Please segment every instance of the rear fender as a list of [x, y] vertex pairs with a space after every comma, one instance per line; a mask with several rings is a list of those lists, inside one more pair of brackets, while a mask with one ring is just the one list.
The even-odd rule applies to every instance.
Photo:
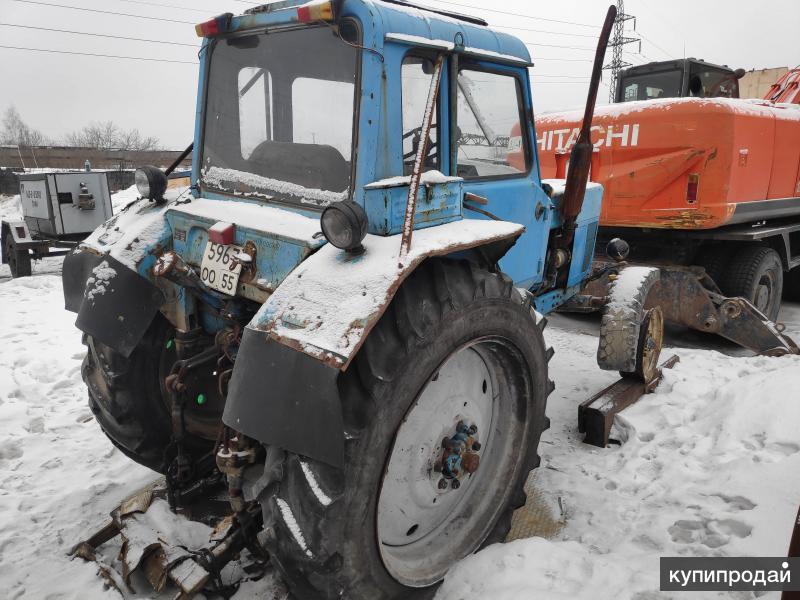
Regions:
[[425, 260], [431, 257], [456, 255], [475, 249], [484, 259], [499, 260], [525, 230], [523, 226], [509, 222], [465, 219], [434, 227], [414, 231], [410, 253], [400, 258], [400, 235], [385, 237], [368, 235], [364, 242], [366, 253], [353, 256], [328, 244], [297, 267], [280, 285], [245, 329], [229, 387], [223, 421], [232, 428], [260, 441], [337, 466], [342, 466], [344, 454], [343, 421], [337, 383], [339, 373], [347, 369], [372, 328], [383, 314], [403, 281]]
[[165, 294], [155, 283], [151, 269], [159, 253], [171, 244], [171, 231], [164, 215], [169, 206], [159, 206], [143, 199], [130, 204], [98, 228], [65, 258], [62, 269], [62, 280], [66, 309], [77, 313], [76, 327], [125, 356], [129, 356], [141, 339], [156, 313], [165, 301]]

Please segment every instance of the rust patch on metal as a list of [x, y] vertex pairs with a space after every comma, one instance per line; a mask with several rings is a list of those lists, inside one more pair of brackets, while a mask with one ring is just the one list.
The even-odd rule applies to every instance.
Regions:
[[674, 367], [679, 361], [679, 357], [672, 356], [659, 366], [653, 379], [647, 382], [640, 381], [630, 377], [624, 377], [601, 391], [579, 405], [578, 412], [578, 426], [580, 433], [586, 433], [584, 443], [604, 448], [608, 445], [611, 430], [615, 416], [620, 412], [637, 401], [644, 395], [653, 391], [662, 377], [662, 370]]
[[714, 219], [713, 215], [694, 210], [683, 210], [671, 215], [659, 215], [654, 218], [659, 222], [659, 227], [674, 229], [703, 229], [708, 222]]

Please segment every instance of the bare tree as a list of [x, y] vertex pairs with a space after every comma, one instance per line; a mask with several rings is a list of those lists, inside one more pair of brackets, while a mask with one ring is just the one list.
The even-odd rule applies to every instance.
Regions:
[[104, 149], [117, 149], [142, 151], [159, 149], [159, 140], [153, 136], [143, 137], [137, 129], [123, 130], [112, 121], [93, 122], [81, 129], [66, 136], [68, 145]]
[[6, 111], [2, 120], [2, 130], [0, 130], [0, 143], [9, 145], [26, 146], [32, 146], [43, 145], [48, 143], [46, 136], [39, 131], [28, 126], [23, 120], [16, 108], [12, 105]]

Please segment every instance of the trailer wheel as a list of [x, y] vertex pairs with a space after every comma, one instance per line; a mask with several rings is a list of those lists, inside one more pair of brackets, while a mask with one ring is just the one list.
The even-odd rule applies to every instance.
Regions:
[[11, 272], [13, 278], [28, 276], [32, 274], [31, 260], [30, 255], [27, 249], [19, 249], [8, 231], [4, 227], [3, 236], [3, 245], [4, 243], [3, 253]]
[[[508, 278], [463, 261], [431, 259], [406, 280], [352, 363], [341, 376], [339, 386], [345, 418], [346, 453], [343, 470], [290, 453], [284, 462], [282, 479], [262, 501], [265, 519], [271, 554], [297, 598], [396, 600], [429, 599], [449, 568], [457, 561], [485, 545], [505, 540], [513, 511], [525, 504], [524, 484], [531, 469], [538, 466], [537, 446], [546, 423], [545, 400], [553, 386], [547, 377], [548, 350], [528, 306]], [[452, 477], [457, 456], [462, 460], [460, 477]]]
[[749, 301], [768, 318], [773, 321], [777, 319], [780, 307], [783, 285], [783, 270], [780, 258], [776, 251], [769, 247], [757, 245], [745, 245], [738, 250], [729, 263], [724, 281], [723, 289], [726, 294], [732, 297], [743, 297]]
[[[168, 398], [163, 383], [175, 358], [175, 351], [168, 342], [175, 333], [166, 318], [158, 314], [139, 344], [127, 358], [86, 334], [84, 341], [88, 349], [82, 365], [82, 376], [88, 388], [90, 408], [103, 431], [115, 446], [131, 459], [155, 471], [163, 473], [164, 454], [171, 439], [171, 423]], [[184, 443], [193, 452], [209, 451], [213, 443], [188, 433]]]

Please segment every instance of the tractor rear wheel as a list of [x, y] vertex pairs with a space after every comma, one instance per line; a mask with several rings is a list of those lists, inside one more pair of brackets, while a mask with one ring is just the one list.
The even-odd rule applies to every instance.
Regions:
[[726, 295], [733, 297], [743, 297], [749, 301], [768, 318], [773, 321], [777, 319], [780, 308], [783, 285], [783, 267], [779, 256], [775, 250], [770, 247], [752, 244], [748, 244], [741, 247], [732, 258], [727, 268], [722, 289]]
[[349, 368], [341, 375], [339, 387], [345, 419], [345, 467], [340, 469], [293, 454], [286, 455], [281, 480], [269, 488], [262, 502], [267, 530], [271, 555], [299, 599], [332, 599], [409, 600], [432, 597], [438, 583], [455, 562], [487, 544], [505, 540], [513, 511], [525, 504], [524, 482], [538, 463], [537, 446], [546, 423], [545, 404], [552, 385], [547, 376], [548, 351], [531, 310], [508, 278], [465, 261], [434, 259], [425, 263], [404, 283]]
[[[115, 446], [133, 460], [155, 471], [164, 473], [165, 453], [171, 441], [171, 422], [168, 396], [165, 389], [164, 380], [176, 358], [174, 345], [171, 341], [174, 334], [171, 324], [159, 313], [129, 358], [124, 356], [88, 335], [83, 336], [88, 349], [82, 365], [82, 376], [88, 388], [90, 408], [103, 431]], [[188, 432], [183, 443], [193, 456], [209, 452], [214, 443]], [[191, 415], [187, 413], [186, 421], [191, 424]]]

